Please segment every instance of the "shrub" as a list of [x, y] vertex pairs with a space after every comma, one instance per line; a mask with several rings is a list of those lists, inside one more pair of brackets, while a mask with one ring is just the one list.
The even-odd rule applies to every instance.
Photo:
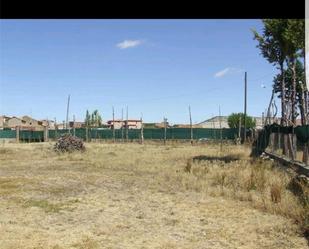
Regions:
[[277, 184], [273, 184], [270, 191], [271, 197], [272, 202], [277, 203], [279, 203], [281, 200], [281, 189], [279, 185]]

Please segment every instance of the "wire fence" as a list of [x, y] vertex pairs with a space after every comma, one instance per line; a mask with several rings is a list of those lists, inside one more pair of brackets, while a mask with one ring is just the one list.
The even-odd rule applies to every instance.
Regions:
[[259, 155], [264, 152], [269, 152], [275, 154], [279, 156], [285, 157], [293, 161], [301, 161], [308, 165], [309, 157], [309, 125], [298, 126], [294, 127], [292, 126], [286, 127], [275, 124], [265, 126], [263, 130], [259, 131], [256, 139], [253, 145], [253, 154]]
[[[59, 138], [62, 134], [69, 133], [78, 137], [84, 140], [101, 139], [114, 139], [113, 133], [113, 129], [99, 129], [93, 128], [89, 129], [85, 128], [77, 128], [74, 129], [48, 130], [48, 138], [53, 140]], [[238, 129], [229, 129], [223, 128], [222, 130], [218, 129], [198, 128], [193, 128], [192, 130], [194, 140], [203, 139], [207, 139], [218, 140], [220, 139], [229, 140], [237, 138], [238, 134]], [[166, 140], [187, 140], [191, 139], [191, 128], [166, 128]], [[44, 131], [37, 131], [19, 130], [19, 141], [44, 141]], [[163, 140], [165, 136], [165, 128], [143, 128], [143, 135], [144, 139], [154, 140], [158, 139]], [[128, 140], [141, 139], [142, 134], [140, 129], [128, 129]], [[17, 130], [0, 130], [0, 138], [16, 138], [17, 134]], [[125, 129], [115, 129], [115, 140], [122, 140], [126, 139], [126, 133]]]

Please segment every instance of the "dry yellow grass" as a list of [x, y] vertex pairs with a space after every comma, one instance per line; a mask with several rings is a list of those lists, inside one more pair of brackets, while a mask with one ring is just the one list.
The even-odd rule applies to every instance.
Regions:
[[109, 248], [252, 248], [309, 248], [306, 239], [301, 235], [299, 225], [295, 224], [295, 220], [300, 221], [306, 217], [306, 210], [298, 198], [286, 189], [290, 181], [290, 176], [272, 166], [271, 162], [259, 161], [253, 162], [248, 157], [249, 152], [242, 147], [227, 145], [223, 152], [219, 152], [219, 145], [192, 146], [184, 144], [170, 144], [166, 146], [154, 144], [86, 144], [87, 149], [86, 153], [58, 154], [52, 151], [52, 144], [7, 144], [0, 149], [0, 248], [45, 248], [49, 249], [80, 248], [86, 249]]

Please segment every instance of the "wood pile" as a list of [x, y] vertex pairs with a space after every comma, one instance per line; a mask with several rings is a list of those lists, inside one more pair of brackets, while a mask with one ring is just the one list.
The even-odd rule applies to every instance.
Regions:
[[58, 140], [55, 145], [54, 148], [55, 151], [60, 152], [67, 152], [80, 151], [84, 151], [85, 149], [84, 143], [83, 143], [82, 139], [79, 138], [70, 134], [63, 134]]

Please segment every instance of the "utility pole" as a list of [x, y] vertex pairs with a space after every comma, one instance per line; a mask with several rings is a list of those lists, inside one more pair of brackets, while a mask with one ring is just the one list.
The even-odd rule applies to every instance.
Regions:
[[245, 72], [245, 78], [244, 93], [244, 132], [243, 143], [247, 142], [246, 141], [246, 124], [247, 108], [247, 72]]
[[166, 139], [167, 125], [167, 118], [164, 117], [164, 146], [166, 143]]
[[191, 109], [189, 105], [189, 111], [190, 125], [190, 142], [192, 146], [193, 144], [193, 133], [192, 124]]
[[129, 129], [128, 124], [128, 107], [127, 105], [126, 112], [126, 142], [128, 142], [128, 137], [129, 139], [128, 134], [128, 127]]
[[113, 129], [113, 143], [115, 143], [115, 125], [114, 112], [114, 107], [112, 107], [113, 122], [113, 127], [112, 125]]
[[66, 121], [66, 129], [68, 129], [68, 123], [69, 115], [69, 111], [70, 97], [70, 93], [68, 96], [67, 108]]

